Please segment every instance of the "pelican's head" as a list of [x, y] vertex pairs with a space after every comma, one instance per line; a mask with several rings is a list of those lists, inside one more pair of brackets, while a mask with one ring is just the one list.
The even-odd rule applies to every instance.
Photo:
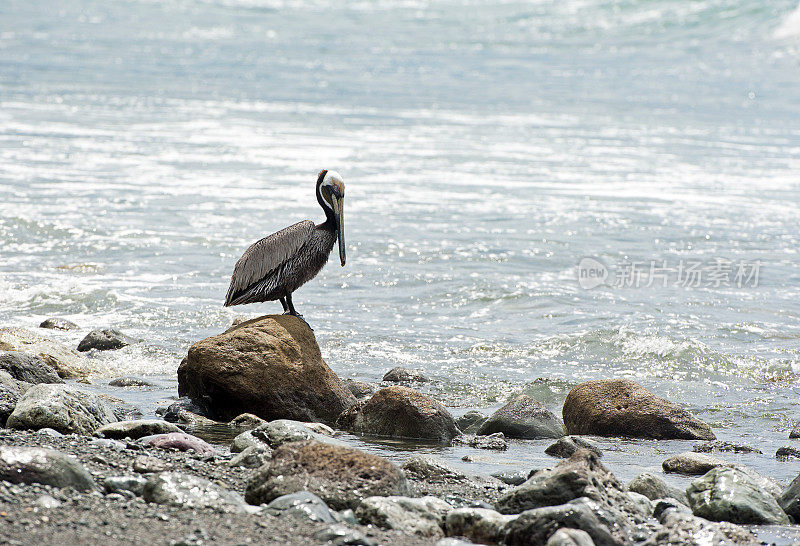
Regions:
[[345, 191], [345, 185], [341, 176], [337, 172], [324, 170], [319, 173], [317, 184], [318, 198], [324, 209], [332, 211], [338, 235], [339, 252], [341, 265], [345, 266], [346, 258], [344, 236], [343, 207], [343, 203]]

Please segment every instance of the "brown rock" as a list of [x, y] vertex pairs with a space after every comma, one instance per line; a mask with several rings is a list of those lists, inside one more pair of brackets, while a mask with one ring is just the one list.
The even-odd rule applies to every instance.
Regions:
[[230, 328], [222, 334], [199, 341], [192, 346], [178, 370], [179, 394], [205, 403], [213, 417], [229, 420], [246, 411], [267, 420], [288, 419], [333, 423], [341, 412], [357, 401], [323, 360], [313, 333], [305, 323], [296, 317], [285, 315], [270, 315], [251, 320]]
[[563, 409], [563, 417], [568, 434], [630, 437], [660, 439], [693, 439], [714, 440], [715, 436], [707, 424], [693, 417], [686, 411], [674, 404], [655, 395], [637, 383], [626, 379], [589, 381], [581, 384], [571, 390], [566, 399]]
[[381, 457], [352, 448], [309, 441], [287, 443], [277, 448], [269, 465], [262, 466], [249, 480], [246, 491], [246, 500], [251, 504], [267, 503], [280, 496], [300, 491], [308, 491], [317, 495], [334, 509], [357, 508], [363, 499], [372, 496], [410, 495], [411, 491], [404, 473], [396, 465]]
[[486, 435], [501, 432], [507, 437], [525, 439], [550, 438], [560, 438], [564, 436], [564, 428], [560, 419], [551, 412], [540, 402], [523, 393], [512, 399], [481, 424], [477, 435]]
[[339, 425], [362, 434], [399, 438], [431, 440], [447, 443], [459, 434], [455, 421], [444, 406], [429, 396], [404, 386], [392, 386], [380, 390], [359, 408], [354, 407], [340, 418]]

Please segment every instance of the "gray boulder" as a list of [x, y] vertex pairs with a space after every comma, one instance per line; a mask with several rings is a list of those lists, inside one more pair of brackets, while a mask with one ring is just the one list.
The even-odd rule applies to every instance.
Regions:
[[659, 439], [691, 439], [714, 440], [715, 436], [707, 424], [695, 418], [678, 406], [654, 394], [635, 382], [625, 379], [588, 381], [573, 388], [566, 398], [562, 412], [566, 429], [569, 434], [629, 437]]
[[454, 438], [453, 443], [455, 445], [466, 445], [478, 449], [483, 449], [500, 451], [504, 451], [508, 448], [508, 444], [503, 433], [501, 432], [483, 436], [463, 435]]
[[702, 453], [686, 452], [668, 458], [662, 462], [662, 469], [668, 473], [675, 473], [689, 475], [703, 475], [714, 468], [722, 466], [732, 466], [732, 464], [724, 460]]
[[15, 483], [31, 484], [36, 483], [49, 485], [60, 488], [70, 487], [80, 491], [85, 491], [95, 488], [95, 483], [91, 476], [78, 460], [73, 457], [51, 449], [30, 447], [0, 446], [0, 480]]
[[65, 379], [83, 377], [90, 374], [93, 370], [90, 361], [67, 346], [38, 334], [19, 328], [0, 328], [0, 351], [18, 351], [38, 356], [54, 369], [60, 377]]
[[753, 453], [762, 454], [763, 452], [756, 448], [751, 446], [724, 441], [715, 440], [713, 441], [708, 441], [701, 444], [693, 445], [692, 452], [705, 453], [725, 452], [738, 453]]
[[225, 489], [205, 479], [192, 475], [173, 472], [166, 472], [152, 475], [144, 485], [142, 496], [147, 502], [186, 508], [210, 508], [221, 512], [246, 513], [251, 511], [239, 494]]
[[643, 473], [634, 478], [627, 486], [627, 490], [641, 494], [651, 500], [670, 498], [677, 500], [683, 504], [688, 506], [688, 500], [684, 491], [668, 484], [658, 477], [650, 473]]
[[556, 531], [548, 540], [545, 546], [594, 546], [594, 542], [589, 534], [582, 530], [576, 529], [564, 528]]
[[94, 435], [104, 438], [117, 439], [129, 438], [136, 439], [143, 437], [174, 432], [183, 433], [182, 429], [172, 423], [158, 419], [140, 419], [134, 420], [120, 421], [101, 426], [94, 431]]
[[545, 453], [552, 456], [562, 458], [570, 458], [574, 453], [580, 449], [587, 449], [595, 453], [602, 458], [602, 451], [599, 446], [595, 443], [579, 436], [568, 436], [560, 438], [554, 443], [549, 446], [545, 449]]
[[456, 419], [456, 423], [459, 429], [465, 434], [476, 434], [480, 427], [489, 417], [477, 410], [471, 410]]
[[363, 500], [356, 510], [356, 515], [363, 524], [372, 524], [382, 528], [397, 530], [406, 533], [435, 538], [444, 536], [443, 528], [445, 515], [453, 508], [449, 503], [432, 496], [428, 496], [420, 498], [411, 498], [403, 496], [373, 496]]
[[800, 475], [798, 475], [781, 494], [779, 499], [779, 504], [783, 510], [797, 522], [800, 522]]
[[331, 510], [325, 502], [316, 495], [307, 491], [301, 491], [279, 497], [270, 502], [267, 506], [267, 511], [274, 515], [289, 515], [313, 522], [331, 523], [335, 523], [339, 522], [341, 518], [336, 513]]
[[129, 492], [136, 496], [141, 496], [143, 493], [145, 484], [147, 483], [147, 479], [140, 476], [109, 476], [103, 482], [103, 487], [107, 493], [120, 493]]
[[463, 536], [474, 542], [481, 544], [497, 544], [502, 542], [506, 525], [518, 516], [501, 514], [493, 509], [464, 507], [449, 511], [445, 519], [447, 535], [452, 536]]
[[763, 490], [761, 486], [747, 474], [738, 468], [717, 467], [691, 483], [687, 490], [687, 496], [694, 515], [713, 521], [726, 521], [745, 524], [789, 524], [789, 519], [773, 496]]
[[390, 382], [427, 382], [430, 380], [419, 370], [411, 369], [403, 367], [395, 367], [387, 372], [383, 377], [381, 381]]
[[49, 318], [41, 322], [39, 326], [40, 328], [49, 329], [53, 329], [66, 331], [78, 329], [78, 325], [68, 320], [61, 318]]
[[269, 461], [271, 456], [271, 451], [269, 448], [263, 449], [251, 446], [246, 448], [232, 457], [228, 462], [229, 466], [235, 467], [254, 468], [258, 468]]
[[657, 511], [657, 517], [661, 525], [643, 544], [643, 546], [660, 546], [664, 545], [685, 546], [713, 546], [756, 545], [763, 544], [751, 532], [739, 526], [726, 522], [715, 523], [693, 515], [682, 504], [677, 508], [668, 508], [662, 511]]
[[18, 381], [5, 371], [0, 370], [0, 426], [6, 426], [7, 419], [14, 410], [25, 389], [30, 385]]
[[499, 432], [510, 438], [532, 439], [541, 438], [559, 438], [564, 436], [564, 428], [560, 419], [547, 409], [544, 405], [527, 395], [523, 394], [518, 396], [499, 409], [482, 424], [478, 431], [478, 435], [487, 435]]
[[371, 496], [409, 495], [411, 492], [404, 473], [396, 465], [381, 457], [348, 447], [309, 441], [284, 444], [274, 450], [271, 463], [258, 469], [248, 482], [246, 492], [246, 500], [252, 504], [267, 503], [280, 496], [304, 490], [314, 493], [335, 509], [356, 509], [362, 500]]
[[351, 392], [356, 399], [364, 399], [374, 394], [375, 388], [371, 384], [361, 381], [350, 379], [346, 379], [341, 382]]
[[14, 379], [32, 384], [45, 383], [62, 383], [64, 382], [58, 375], [56, 371], [41, 358], [35, 355], [16, 351], [2, 351], [0, 354], [0, 370], [4, 370], [10, 374]]
[[82, 340], [76, 349], [80, 352], [86, 352], [93, 349], [102, 351], [109, 350], [116, 350], [132, 344], [134, 340], [115, 329], [99, 329], [89, 332]]
[[415, 455], [406, 460], [401, 467], [407, 476], [407, 477], [418, 480], [423, 480], [429, 483], [442, 483], [465, 482], [471, 480], [468, 476], [452, 467], [443, 461], [432, 456], [422, 455]]
[[271, 452], [271, 449], [268, 443], [263, 439], [257, 438], [253, 435], [253, 431], [245, 431], [236, 436], [231, 443], [230, 449], [232, 453], [239, 453], [244, 451], [249, 448], [253, 448], [258, 450]]
[[7, 426], [11, 428], [24, 429], [32, 429], [51, 428], [64, 434], [75, 433], [88, 436], [101, 426], [117, 421], [115, 414], [97, 395], [83, 392], [71, 386], [63, 385], [39, 384], [30, 388], [19, 401], [12, 414], [8, 417]]

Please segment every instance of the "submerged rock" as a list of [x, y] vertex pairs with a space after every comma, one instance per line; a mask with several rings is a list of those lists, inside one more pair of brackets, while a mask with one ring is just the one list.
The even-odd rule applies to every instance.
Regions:
[[340, 426], [361, 434], [398, 438], [418, 439], [449, 443], [459, 432], [454, 420], [445, 407], [429, 396], [404, 386], [391, 386], [378, 391], [360, 408], [355, 406], [341, 416], [339, 422]]
[[115, 329], [99, 329], [90, 331], [82, 340], [76, 349], [80, 352], [86, 352], [93, 349], [102, 351], [107, 350], [117, 350], [134, 343], [134, 340]]
[[78, 329], [78, 325], [68, 320], [61, 318], [49, 318], [41, 322], [39, 326], [40, 328], [49, 329], [54, 329], [66, 331]]
[[788, 524], [789, 520], [774, 497], [763, 490], [759, 484], [744, 472], [737, 468], [718, 467], [711, 470], [702, 477], [692, 482], [687, 489], [687, 496], [694, 515], [713, 521], [726, 521], [745, 524]]
[[523, 394], [516, 397], [499, 409], [482, 424], [478, 431], [478, 435], [486, 435], [501, 432], [507, 437], [525, 439], [550, 438], [559, 438], [564, 436], [564, 428], [560, 419], [547, 409], [544, 405], [527, 395]]
[[59, 376], [56, 371], [41, 358], [32, 354], [15, 351], [2, 351], [0, 354], [0, 370], [4, 370], [16, 380], [33, 384], [46, 383], [61, 383], [65, 382]]
[[662, 439], [693, 439], [714, 440], [715, 436], [707, 424], [693, 417], [686, 411], [674, 404], [657, 396], [635, 382], [626, 379], [587, 381], [572, 389], [566, 398], [563, 409], [564, 423], [569, 434], [574, 434]]
[[387, 372], [383, 377], [381, 381], [390, 382], [427, 382], [430, 380], [419, 370], [411, 369], [403, 367], [395, 367]]
[[796, 458], [800, 459], [800, 449], [788, 446], [785, 446], [778, 449], [775, 454], [776, 458], [783, 460], [787, 460], [792, 458]]
[[386, 459], [351, 448], [309, 441], [284, 444], [274, 451], [272, 461], [257, 471], [247, 483], [246, 500], [253, 505], [269, 502], [280, 496], [304, 490], [314, 493], [335, 509], [356, 508], [364, 498], [371, 496], [407, 495], [411, 492], [403, 471]]
[[114, 422], [100, 427], [94, 431], [94, 435], [99, 437], [115, 439], [129, 438], [134, 439], [160, 434], [164, 434], [173, 432], [182, 433], [182, 429], [172, 423], [158, 419], [139, 419]]
[[484, 436], [461, 435], [455, 438], [453, 442], [454, 445], [466, 445], [478, 449], [486, 449], [491, 450], [504, 451], [508, 448], [508, 444], [502, 431], [488, 435]]
[[304, 322], [296, 317], [285, 315], [271, 315], [252, 320], [231, 328], [224, 333], [195, 343], [178, 369], [179, 394], [205, 403], [213, 416], [228, 420], [248, 411], [266, 420], [284, 419], [333, 423], [341, 412], [357, 401], [322, 359], [313, 333]]
[[683, 504], [688, 505], [688, 500], [684, 491], [668, 484], [658, 477], [650, 473], [643, 473], [634, 478], [627, 486], [627, 490], [641, 494], [651, 500], [670, 498], [675, 499]]
[[443, 528], [445, 515], [453, 508], [449, 503], [432, 496], [428, 496], [420, 498], [412, 498], [401, 496], [373, 496], [365, 499], [361, 502], [356, 510], [356, 515], [363, 524], [372, 524], [383, 528], [396, 530], [406, 533], [435, 538], [444, 536]]
[[570, 458], [574, 453], [580, 449], [587, 449], [595, 453], [602, 458], [602, 451], [596, 443], [578, 436], [566, 436], [556, 441], [545, 449], [545, 453], [552, 456], [562, 458]]
[[662, 469], [668, 473], [676, 473], [688, 475], [703, 475], [714, 468], [722, 466], [732, 466], [732, 464], [724, 460], [701, 453], [689, 452], [685, 452], [668, 458], [662, 462]]
[[19, 401], [12, 414], [8, 417], [7, 426], [11, 428], [24, 429], [32, 429], [51, 428], [65, 434], [72, 433], [91, 435], [98, 427], [118, 421], [113, 412], [97, 395], [86, 393], [67, 385], [38, 384], [30, 388]]
[[476, 434], [480, 427], [489, 417], [477, 410], [471, 410], [456, 419], [456, 423], [459, 429], [465, 434]]
[[234, 492], [225, 489], [205, 479], [193, 475], [174, 472], [165, 472], [151, 476], [144, 485], [142, 495], [145, 500], [153, 503], [188, 508], [210, 508], [222, 512], [245, 513], [251, 512], [241, 496]]
[[501, 543], [505, 532], [505, 526], [517, 516], [512, 515], [504, 515], [492, 509], [463, 507], [453, 510], [447, 513], [445, 521], [448, 536], [462, 536], [480, 544], [496, 544]]
[[60, 377], [66, 379], [84, 377], [93, 371], [90, 362], [86, 358], [65, 345], [29, 331], [19, 328], [0, 328], [0, 351], [19, 351], [37, 356], [54, 369]]
[[109, 383], [110, 386], [121, 387], [151, 387], [155, 386], [154, 383], [141, 378], [133, 377], [120, 377], [112, 380]]
[[91, 476], [76, 458], [51, 449], [30, 447], [0, 446], [0, 480], [14, 483], [31, 484], [36, 483], [49, 485], [60, 488], [70, 487], [80, 491], [85, 491], [95, 488], [95, 483]]
[[699, 444], [693, 446], [692, 451], [700, 453], [728, 452], [737, 453], [755, 453], [762, 454], [763, 452], [757, 448], [741, 444], [737, 444], [725, 441], [710, 441]]

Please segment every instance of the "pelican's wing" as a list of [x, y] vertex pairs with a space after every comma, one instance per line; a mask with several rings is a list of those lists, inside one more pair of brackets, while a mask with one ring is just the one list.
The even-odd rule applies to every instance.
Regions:
[[283, 229], [251, 245], [237, 262], [234, 268], [229, 289], [227, 293], [225, 305], [229, 306], [237, 296], [262, 279], [293, 256], [307, 241], [315, 228], [314, 222], [310, 220], [305, 220]]

